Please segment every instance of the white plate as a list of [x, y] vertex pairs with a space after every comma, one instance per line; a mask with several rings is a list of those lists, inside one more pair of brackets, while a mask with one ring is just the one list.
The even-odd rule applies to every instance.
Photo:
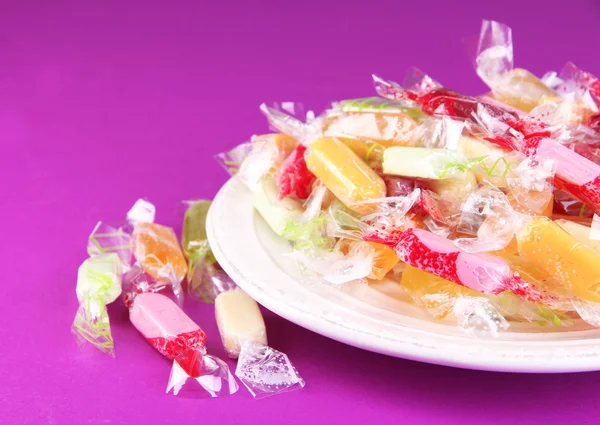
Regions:
[[428, 317], [427, 313], [402, 299], [401, 295], [390, 297], [370, 288], [358, 296], [356, 291], [363, 291], [364, 287], [356, 287], [354, 293], [345, 293], [325, 284], [308, 284], [301, 276], [296, 264], [282, 255], [291, 250], [288, 243], [273, 233], [252, 207], [250, 193], [238, 178], [233, 178], [225, 184], [216, 197], [209, 212], [207, 225], [208, 237], [217, 260], [239, 286], [258, 302], [275, 313], [305, 328], [347, 344], [387, 355], [443, 365], [483, 370], [521, 372], [566, 372], [600, 370], [600, 329], [592, 329], [579, 319], [572, 328], [550, 328], [532, 324], [514, 323], [498, 339], [479, 339], [471, 337], [449, 323], [436, 321]]

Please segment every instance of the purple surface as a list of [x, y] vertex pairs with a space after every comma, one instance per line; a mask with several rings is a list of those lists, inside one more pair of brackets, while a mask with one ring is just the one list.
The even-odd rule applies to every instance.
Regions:
[[[266, 318], [271, 345], [288, 353], [307, 382], [305, 390], [255, 402], [244, 389], [231, 398], [212, 400], [187, 399], [164, 395], [170, 365], [137, 334], [120, 303], [110, 309], [118, 358], [111, 359], [90, 348], [80, 351], [68, 331], [76, 310], [76, 269], [85, 257], [86, 238], [98, 219], [119, 220], [137, 197], [146, 197], [158, 206], [157, 221], [180, 228], [175, 213], [179, 200], [213, 196], [227, 177], [211, 156], [268, 129], [257, 105], [264, 101], [297, 100], [318, 111], [330, 100], [371, 95], [370, 73], [401, 80], [409, 66], [416, 65], [450, 87], [478, 95], [484, 88], [472, 69], [461, 40], [478, 32], [481, 18], [496, 19], [512, 26], [516, 45], [515, 62], [539, 75], [570, 60], [600, 75], [599, 37], [600, 2], [592, 0], [559, 3], [514, 1], [480, 2], [469, 7], [453, 2], [369, 2], [369, 6], [355, 7], [352, 2], [239, 2], [193, 2], [168, 5], [155, 2], [41, 2], [35, 5], [3, 1], [0, 10], [0, 213], [3, 227], [0, 325], [0, 424], [80, 424], [243, 423], [312, 424], [365, 423], [597, 423], [600, 373], [549, 376], [490, 373], [452, 369], [385, 357], [346, 346], [305, 330], [269, 313]], [[209, 334], [209, 351], [223, 356], [211, 306], [187, 303], [187, 310]]]

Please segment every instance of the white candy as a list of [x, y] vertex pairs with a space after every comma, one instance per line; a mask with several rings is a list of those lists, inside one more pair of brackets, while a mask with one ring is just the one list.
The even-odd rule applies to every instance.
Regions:
[[463, 178], [465, 173], [452, 165], [466, 164], [467, 160], [464, 155], [456, 151], [444, 149], [433, 149], [413, 147], [403, 147], [395, 146], [386, 149], [384, 152], [383, 169], [384, 174], [387, 174], [410, 177], [431, 179], [454, 178]]
[[255, 342], [265, 345], [267, 344], [267, 339], [265, 326], [263, 318], [257, 303], [245, 293], [240, 290], [235, 290], [220, 293], [215, 301], [215, 309], [216, 319], [220, 334], [226, 351], [231, 358], [237, 358], [240, 353], [241, 347], [244, 343]]
[[260, 214], [275, 233], [281, 236], [287, 224], [291, 222], [296, 223], [300, 222], [303, 211], [301, 203], [289, 197], [279, 200], [277, 198], [277, 186], [273, 179], [265, 179], [253, 194], [253, 205]]

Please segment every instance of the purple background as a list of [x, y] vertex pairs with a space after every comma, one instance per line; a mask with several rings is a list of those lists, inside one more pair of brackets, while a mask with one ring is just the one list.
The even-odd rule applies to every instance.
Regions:
[[[147, 345], [129, 323], [124, 307], [119, 303], [110, 309], [118, 358], [111, 359], [92, 349], [79, 350], [69, 332], [76, 309], [76, 269], [86, 256], [86, 238], [98, 219], [119, 220], [138, 197], [146, 197], [157, 205], [157, 221], [180, 228], [176, 213], [179, 200], [213, 196], [227, 177], [211, 156], [268, 129], [257, 107], [262, 101], [295, 100], [319, 111], [330, 100], [372, 95], [370, 73], [401, 80], [409, 66], [416, 65], [450, 87], [476, 95], [485, 89], [473, 71], [461, 39], [478, 33], [482, 17], [508, 23], [514, 30], [516, 64], [540, 75], [569, 61], [600, 75], [599, 34], [600, 2], [594, 0], [561, 2], [482, 1], [469, 6], [450, 1], [416, 2], [393, 0], [357, 7], [349, 1], [244, 1], [232, 2], [120, 2], [86, 1], [25, 3], [3, 1], [0, 5], [0, 213], [2, 228], [0, 308], [0, 424], [81, 424], [238, 423], [318, 424], [359, 423], [597, 423], [600, 373], [551, 376], [490, 373], [452, 369], [385, 357], [336, 343], [268, 313], [266, 319], [271, 344], [289, 354], [308, 383], [304, 390], [256, 402], [244, 389], [230, 399], [194, 400], [164, 395], [170, 364]], [[209, 351], [223, 356], [211, 306], [187, 303], [187, 311], [209, 333]]]

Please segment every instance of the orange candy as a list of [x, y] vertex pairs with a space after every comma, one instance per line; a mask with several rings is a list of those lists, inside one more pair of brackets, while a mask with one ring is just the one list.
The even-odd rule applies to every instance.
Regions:
[[171, 228], [152, 223], [138, 223], [135, 227], [132, 236], [133, 254], [145, 272], [155, 279], [161, 281], [178, 282], [182, 281], [187, 271], [187, 265], [177, 238], [175, 234]]
[[351, 245], [357, 243], [367, 243], [373, 248], [375, 253], [373, 260], [372, 270], [368, 277], [369, 279], [378, 280], [383, 279], [388, 272], [397, 264], [399, 263], [399, 259], [394, 250], [387, 246], [379, 243], [354, 241], [343, 239], [341, 239], [338, 246], [343, 255], [347, 255], [350, 250]]
[[366, 242], [375, 249], [375, 254], [371, 273], [368, 278], [376, 280], [380, 280], [384, 278], [387, 273], [399, 262], [399, 258], [393, 249], [385, 245], [373, 242]]

